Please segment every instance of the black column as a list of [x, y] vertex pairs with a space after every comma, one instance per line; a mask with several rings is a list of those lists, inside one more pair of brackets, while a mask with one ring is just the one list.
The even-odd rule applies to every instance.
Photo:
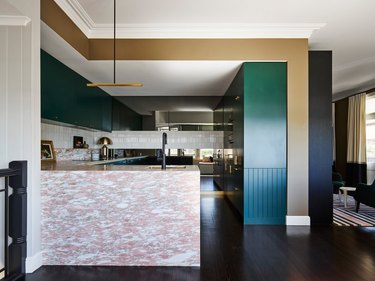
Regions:
[[332, 51], [309, 51], [309, 214], [312, 225], [322, 224], [324, 225], [331, 224], [333, 220], [333, 199], [332, 176]]

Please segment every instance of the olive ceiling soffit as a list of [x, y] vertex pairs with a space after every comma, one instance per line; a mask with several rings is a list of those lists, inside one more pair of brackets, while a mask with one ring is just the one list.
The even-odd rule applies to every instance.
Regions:
[[27, 26], [27, 24], [32, 21], [29, 17], [25, 16], [12, 5], [11, 4], [4, 0], [5, 1], [0, 1], [0, 26]]
[[[325, 23], [234, 23], [186, 24], [176, 23], [174, 24], [116, 24], [116, 34], [117, 38], [139, 39], [150, 38], [155, 38], [159, 39], [168, 38], [170, 39], [179, 38], [250, 38], [310, 38], [313, 32], [318, 30], [325, 26]], [[95, 23], [79, 2], [78, 0], [54, 0], [58, 5], [85, 35], [88, 39], [113, 38], [113, 23], [105, 24], [99, 24]]]

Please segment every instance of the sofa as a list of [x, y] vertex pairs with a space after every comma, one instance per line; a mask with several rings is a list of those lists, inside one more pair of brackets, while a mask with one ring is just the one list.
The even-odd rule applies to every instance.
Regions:
[[375, 179], [374, 181], [371, 185], [367, 185], [362, 183], [357, 185], [356, 192], [355, 190], [354, 197], [356, 201], [356, 212], [360, 211], [359, 210], [360, 204], [361, 203], [371, 207], [375, 207]]

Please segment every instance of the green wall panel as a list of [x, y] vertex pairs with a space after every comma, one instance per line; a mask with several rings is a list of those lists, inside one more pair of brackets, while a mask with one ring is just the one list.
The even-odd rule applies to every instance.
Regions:
[[244, 224], [285, 224], [286, 216], [286, 181], [287, 109], [287, 63], [261, 63], [244, 63], [244, 78], [244, 166], [245, 170], [244, 189]]
[[47, 53], [42, 50], [41, 53], [41, 117], [47, 119], [80, 126], [90, 128], [106, 131], [112, 131], [112, 97], [99, 88], [85, 86], [89, 81], [84, 78], [63, 64]]
[[245, 150], [251, 150], [251, 153], [245, 153], [244, 163], [246, 168], [285, 168], [286, 164], [286, 141], [287, 95], [287, 63], [263, 63], [244, 63], [245, 77], [244, 123]]

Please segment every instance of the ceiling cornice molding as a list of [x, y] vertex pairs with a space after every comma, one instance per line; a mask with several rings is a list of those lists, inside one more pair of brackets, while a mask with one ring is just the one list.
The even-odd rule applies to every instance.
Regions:
[[12, 15], [0, 15], [0, 26], [27, 26], [31, 21], [31, 19], [30, 18], [26, 16]]
[[91, 30], [93, 30], [95, 25], [93, 21], [89, 15], [86, 12], [77, 0], [54, 0], [57, 4], [66, 14], [83, 33], [84, 33], [87, 38], [91, 38], [90, 37]]
[[[309, 38], [315, 30], [322, 28], [326, 24], [280, 24], [276, 23], [232, 24], [214, 23], [212, 24], [118, 24], [116, 27], [116, 35], [118, 38], [139, 39], [153, 38], [158, 39], [168, 38], [169, 39], [179, 39], [183, 38], [190, 39], [202, 39], [206, 38], [213, 39], [234, 39], [277, 38]], [[113, 25], [98, 25], [93, 26], [88, 37], [94, 39], [105, 38], [113, 38]]]
[[[201, 39], [205, 38], [214, 39], [243, 39], [266, 38], [309, 38], [313, 32], [325, 26], [325, 23], [228, 23], [194, 24], [188, 23], [183, 24], [116, 24], [116, 34], [117, 38], [128, 39], [162, 39], [166, 38], [171, 39], [178, 39], [182, 38], [191, 39]], [[78, 0], [54, 0], [60, 7], [85, 35], [90, 39], [100, 39], [113, 38], [113, 24], [95, 24], [94, 22], [79, 3]]]

